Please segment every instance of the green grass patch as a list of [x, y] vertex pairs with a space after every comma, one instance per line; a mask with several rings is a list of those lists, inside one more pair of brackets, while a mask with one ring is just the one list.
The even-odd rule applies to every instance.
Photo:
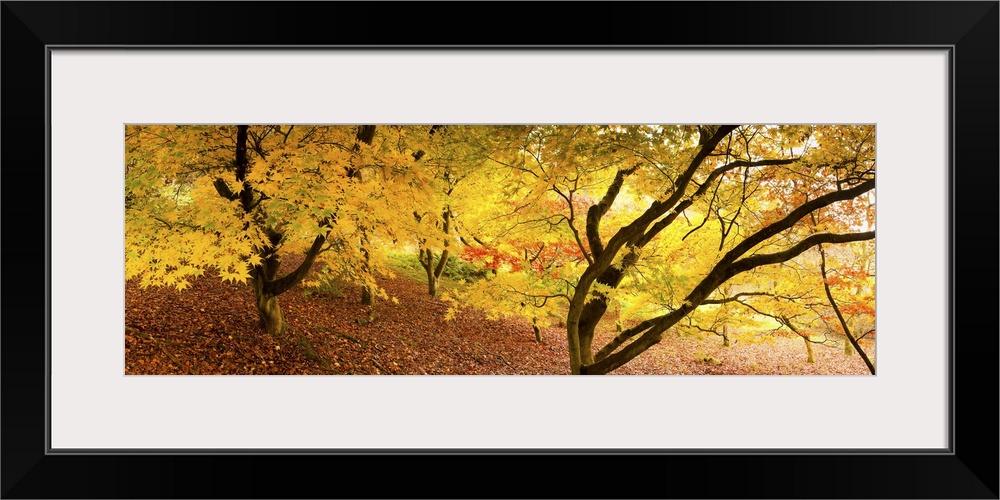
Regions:
[[[452, 256], [446, 264], [442, 276], [439, 280], [439, 290], [461, 290], [465, 284], [477, 281], [486, 277], [492, 271]], [[399, 276], [418, 283], [427, 284], [426, 272], [420, 263], [416, 252], [405, 252], [403, 253], [390, 253], [386, 254], [386, 260]]]

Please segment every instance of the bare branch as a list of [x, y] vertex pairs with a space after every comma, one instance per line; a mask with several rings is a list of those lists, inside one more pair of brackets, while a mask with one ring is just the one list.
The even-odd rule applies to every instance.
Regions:
[[641, 247], [648, 243], [655, 236], [675, 220], [679, 214], [691, 206], [695, 200], [699, 198], [705, 194], [709, 186], [718, 178], [726, 172], [742, 167], [753, 167], [777, 165], [785, 165], [797, 162], [797, 158], [791, 159], [778, 159], [754, 161], [749, 161], [741, 160], [729, 163], [713, 170], [696, 191], [688, 198], [677, 206], [669, 215], [657, 222], [641, 237], [637, 240], [636, 245]]
[[760, 266], [779, 263], [792, 259], [812, 247], [824, 243], [846, 243], [874, 239], [875, 231], [842, 234], [822, 233], [811, 235], [792, 247], [783, 251], [769, 254], [759, 254], [748, 257], [735, 262], [726, 269], [725, 274], [730, 277]]
[[[573, 204], [573, 196], [575, 192], [575, 189], [571, 189], [565, 194], [559, 189], [554, 187], [553, 189], [567, 204], [569, 211], [569, 216], [565, 219], [574, 238], [575, 242], [588, 263], [593, 263], [593, 258], [582, 243], [579, 232], [574, 224], [575, 220], [575, 210]], [[589, 228], [588, 230], [588, 239], [589, 237]], [[589, 210], [588, 212], [588, 220], [589, 218]]]
[[700, 305], [715, 305], [733, 302], [739, 302], [739, 299], [749, 296], [774, 296], [768, 292], [741, 292], [732, 296], [720, 299], [711, 299], [703, 301]]
[[[759, 230], [745, 239], [726, 254], [720, 262], [720, 265], [727, 265], [754, 247], [771, 237], [790, 228], [802, 218], [814, 211], [836, 202], [853, 198], [870, 190], [875, 187], [875, 180], [871, 179], [851, 189], [831, 192], [804, 203], [792, 211], [783, 218]], [[783, 260], [777, 260], [771, 263], [781, 262]], [[871, 237], [875, 237], [873, 231]]]

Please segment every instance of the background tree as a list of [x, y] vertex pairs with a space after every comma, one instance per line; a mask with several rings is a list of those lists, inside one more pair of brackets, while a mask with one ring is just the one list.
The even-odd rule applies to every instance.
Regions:
[[450, 258], [463, 247], [474, 243], [478, 238], [474, 229], [487, 208], [499, 200], [494, 188], [495, 172], [501, 166], [491, 159], [509, 138], [508, 127], [456, 126], [407, 126], [407, 149], [413, 157], [421, 162], [422, 171], [428, 180], [424, 195], [415, 195], [410, 197], [413, 220], [408, 230], [417, 243], [418, 261], [426, 274], [429, 296], [437, 295], [439, 281]]
[[540, 329], [565, 318], [565, 309], [579, 267], [588, 257], [588, 244], [582, 235], [583, 220], [588, 206], [592, 204], [594, 187], [602, 184], [609, 166], [619, 161], [622, 155], [614, 155], [599, 138], [607, 127], [582, 126], [537, 126], [512, 128], [506, 131], [506, 140], [492, 150], [491, 159], [502, 167], [493, 178], [493, 190], [503, 194], [476, 230], [484, 242], [481, 246], [465, 248], [463, 257], [494, 271], [487, 279], [474, 284], [452, 301], [453, 309], [465, 304], [479, 305], [496, 318], [503, 315], [522, 317], [531, 322], [537, 340], [541, 342]]

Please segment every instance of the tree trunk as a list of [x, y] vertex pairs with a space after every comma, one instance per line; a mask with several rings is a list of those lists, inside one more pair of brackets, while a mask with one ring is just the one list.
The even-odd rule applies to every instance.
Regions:
[[847, 356], [851, 356], [853, 353], [853, 351], [851, 343], [847, 340], [845, 340], [844, 345], [844, 355]]
[[[376, 125], [359, 125], [356, 134], [356, 142], [354, 146], [355, 153], [361, 150], [360, 142], [368, 145], [372, 145], [376, 130]], [[361, 227], [361, 243], [364, 260], [362, 264], [362, 272], [368, 278], [371, 268], [370, 264], [369, 239], [367, 228]], [[368, 306], [374, 306], [374, 297], [370, 286], [366, 283], [362, 284], [361, 299], [362, 304]], [[348, 177], [357, 182], [362, 182], [361, 172], [361, 168], [350, 168], [348, 171]]]
[[443, 272], [449, 256], [448, 250], [444, 250], [441, 255], [436, 266], [434, 264], [434, 257], [433, 252], [429, 249], [421, 249], [419, 252], [418, 260], [425, 271], [428, 285], [428, 292], [430, 296], [436, 296], [438, 283]]
[[[368, 232], [362, 228], [361, 233], [361, 239], [362, 251], [364, 258], [362, 265], [362, 271], [365, 277], [369, 276], [371, 272], [369, 246]], [[374, 306], [374, 297], [370, 286], [366, 282], [362, 284], [361, 297], [361, 304], [368, 306]]]
[[[431, 296], [435, 296], [438, 282], [443, 273], [446, 264], [449, 258], [449, 251], [446, 249], [441, 252], [437, 266], [434, 268], [433, 272], [429, 278], [429, 293]], [[433, 264], [433, 258], [430, 258], [429, 263]]]
[[255, 272], [253, 278], [253, 284], [256, 302], [260, 323], [263, 329], [268, 333], [274, 335], [282, 335], [285, 331], [285, 325], [277, 296], [265, 291], [265, 279], [261, 272]]
[[593, 364], [595, 361], [592, 343], [596, 327], [607, 310], [606, 300], [602, 298], [592, 300], [585, 305], [579, 323], [579, 332], [581, 364], [586, 365]]
[[285, 325], [280, 307], [276, 296], [265, 293], [257, 297], [257, 304], [258, 312], [262, 328], [268, 333], [274, 335], [283, 335], [285, 330]]
[[807, 363], [815, 363], [814, 354], [813, 349], [808, 337], [804, 336], [801, 338], [803, 338], [807, 351]]
[[[220, 196], [229, 201], [239, 200], [244, 214], [251, 216], [245, 219], [243, 230], [248, 231], [253, 223], [266, 234], [270, 243], [257, 251], [262, 260], [261, 264], [253, 267], [250, 272], [260, 324], [265, 331], [274, 335], [283, 335], [286, 327], [277, 297], [303, 280], [320, 252], [325, 240], [325, 236], [317, 236], [307, 253], [304, 261], [294, 270], [282, 278], [276, 278], [281, 261], [275, 250], [283, 238], [282, 232], [264, 223], [258, 208], [264, 194], [254, 190], [247, 178], [250, 168], [247, 143], [249, 125], [238, 125], [235, 146], [235, 179], [239, 189], [234, 191], [225, 179], [218, 178], [212, 183]], [[254, 201], [255, 193], [259, 197]]]
[[435, 275], [431, 267], [428, 265], [425, 269], [426, 271], [428, 287], [428, 294], [431, 296], [436, 296], [438, 279]]
[[[285, 325], [277, 296], [268, 289], [267, 282], [274, 279], [280, 266], [280, 259], [273, 253], [275, 249], [268, 247], [261, 251], [262, 265], [252, 269], [251, 276], [260, 323], [262, 328], [268, 333], [274, 335], [282, 335], [285, 331]], [[249, 215], [253, 212], [253, 191], [246, 179], [250, 167], [247, 151], [248, 125], [238, 125], [237, 130], [235, 167], [236, 165], [236, 181], [243, 185], [238, 195], [244, 212]], [[231, 191], [227, 187], [219, 193]], [[245, 231], [249, 226], [248, 222], [244, 227]], [[216, 188], [221, 188], [217, 183]]]
[[[436, 296], [438, 283], [440, 278], [443, 274], [446, 265], [449, 258], [448, 241], [448, 236], [450, 232], [450, 207], [446, 207], [442, 214], [442, 222], [441, 231], [445, 235], [444, 244], [445, 248], [440, 255], [436, 266], [433, 251], [429, 248], [419, 250], [418, 260], [426, 273], [428, 285], [428, 292], [430, 296]], [[427, 240], [423, 240], [420, 244], [424, 244]], [[419, 223], [420, 216], [416, 217]]]
[[[592, 344], [596, 327], [607, 311], [608, 307], [607, 297], [598, 296], [585, 304], [579, 320], [578, 332], [580, 349], [581, 363], [585, 365], [593, 364], [595, 360]], [[615, 288], [619, 285], [624, 275], [622, 271], [614, 267], [610, 267], [602, 273], [596, 282]]]

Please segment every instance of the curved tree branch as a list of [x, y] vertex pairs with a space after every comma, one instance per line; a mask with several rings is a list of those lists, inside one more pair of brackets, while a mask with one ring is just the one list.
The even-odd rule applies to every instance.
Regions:
[[[600, 238], [599, 231], [600, 219], [607, 213], [620, 191], [626, 177], [634, 173], [638, 168], [640, 164], [637, 164], [628, 169], [618, 170], [613, 181], [600, 201], [588, 209], [586, 220], [586, 235], [594, 258], [598, 257], [603, 250], [603, 245]], [[593, 258], [588, 258], [588, 262], [593, 262]]]
[[[663, 332], [674, 325], [692, 310], [702, 304], [710, 291], [715, 289], [733, 276], [760, 266], [778, 263], [792, 259], [813, 246], [823, 243], [839, 243], [872, 239], [876, 233], [872, 231], [863, 233], [839, 234], [823, 233], [810, 236], [798, 244], [784, 251], [770, 254], [763, 254], [752, 256], [722, 267], [718, 266], [703, 279], [687, 297], [682, 306], [676, 310], [658, 318], [654, 324], [640, 337], [620, 351], [608, 355], [586, 368], [582, 373], [607, 373], [623, 365], [660, 341]], [[600, 350], [605, 351], [606, 347]]]
[[300, 282], [304, 279], [316, 258], [320, 253], [326, 238], [323, 236], [317, 236], [310, 248], [307, 252], [305, 260], [293, 271], [284, 277], [271, 281], [266, 282], [264, 286], [266, 291], [274, 295], [279, 295]]
[[820, 233], [809, 236], [797, 244], [783, 251], [769, 254], [758, 254], [737, 261], [728, 266], [725, 272], [727, 278], [763, 265], [774, 264], [787, 261], [814, 246], [824, 243], [843, 243], [869, 240], [875, 238], [875, 231], [867, 231], [869, 232], [840, 234], [830, 233]]
[[678, 178], [674, 186], [674, 192], [664, 201], [654, 201], [646, 211], [631, 223], [619, 229], [610, 239], [605, 247], [580, 276], [567, 313], [567, 342], [572, 374], [582, 373], [583, 357], [581, 347], [586, 343], [581, 341], [580, 320], [593, 284], [609, 267], [621, 249], [627, 245], [631, 245], [645, 231], [647, 226], [676, 205], [679, 200], [684, 196], [687, 186], [694, 174], [722, 139], [738, 127], [735, 125], [719, 126], [711, 138], [702, 141], [701, 146], [691, 161], [688, 167]]

